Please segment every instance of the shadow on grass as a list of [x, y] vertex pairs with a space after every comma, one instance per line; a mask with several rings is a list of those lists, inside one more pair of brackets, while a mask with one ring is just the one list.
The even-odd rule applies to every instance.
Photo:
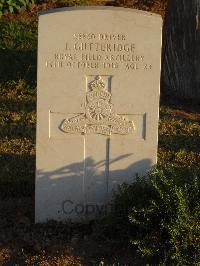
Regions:
[[186, 112], [195, 113], [200, 113], [200, 100], [198, 99], [187, 100], [181, 99], [180, 98], [176, 96], [168, 95], [167, 96], [161, 95], [160, 103], [162, 107], [167, 107], [173, 109], [178, 109]]
[[159, 146], [165, 150], [167, 150], [177, 152], [181, 150], [184, 150], [188, 152], [200, 152], [200, 144], [199, 146], [200, 141], [200, 137], [198, 136], [177, 135], [175, 136], [167, 135], [163, 135], [159, 137]]
[[33, 99], [28, 100], [24, 100], [24, 99], [20, 101], [19, 100], [9, 99], [2, 99], [1, 102], [1, 109], [5, 111], [14, 112], [31, 112], [36, 110], [36, 101]]
[[18, 50], [4, 49], [0, 49], [0, 71], [1, 75], [0, 78], [0, 82], [5, 82], [11, 80], [16, 80], [23, 79], [30, 83], [35, 83], [36, 81], [37, 59], [37, 54], [36, 50]]
[[0, 178], [0, 198], [17, 197], [33, 197], [34, 193], [35, 165], [35, 156], [27, 154], [20, 154], [4, 153], [0, 152], [0, 163], [1, 167]]
[[8, 139], [15, 138], [15, 139], [18, 138], [22, 139], [25, 138], [31, 140], [34, 144], [35, 140], [35, 125], [18, 124], [14, 124], [11, 123], [1, 126], [0, 138], [10, 138]]

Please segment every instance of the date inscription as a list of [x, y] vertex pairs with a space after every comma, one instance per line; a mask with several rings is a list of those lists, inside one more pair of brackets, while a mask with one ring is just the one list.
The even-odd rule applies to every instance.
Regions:
[[117, 70], [123, 69], [128, 71], [132, 71], [141, 70], [148, 71], [152, 70], [153, 66], [145, 56], [143, 53], [142, 55], [138, 46], [133, 42], [129, 42], [128, 38], [125, 34], [121, 33], [117, 34], [103, 33], [74, 33], [58, 50], [53, 53], [51, 57], [46, 60], [45, 63], [46, 68], [51, 69], [59, 68], [80, 69], [113, 69]]

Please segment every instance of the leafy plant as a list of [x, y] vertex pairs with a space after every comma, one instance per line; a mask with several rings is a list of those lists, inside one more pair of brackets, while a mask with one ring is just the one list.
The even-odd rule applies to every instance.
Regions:
[[104, 222], [100, 232], [105, 236], [111, 239], [127, 241], [134, 245], [142, 256], [156, 260], [160, 263], [164, 262], [168, 265], [197, 265], [200, 261], [200, 170], [196, 169], [177, 167], [158, 167], [151, 172], [147, 178], [137, 178], [136, 182], [130, 185], [123, 185], [115, 197], [114, 206], [109, 217]]
[[179, 265], [196, 265], [196, 263], [200, 262], [200, 249], [199, 245], [200, 237], [200, 205], [199, 201], [200, 197], [200, 171], [186, 168], [174, 167], [170, 168], [158, 168], [151, 173], [150, 179], [151, 185], [155, 193], [154, 198], [149, 198], [148, 205], [141, 208], [136, 207], [132, 208], [129, 217], [131, 224], [138, 226], [139, 231], [131, 240], [132, 243], [136, 245], [139, 251], [144, 255], [159, 255], [169, 263], [173, 261]]
[[16, 11], [24, 11], [30, 7], [31, 5], [35, 3], [35, 0], [0, 0], [0, 16], [4, 14], [12, 13]]

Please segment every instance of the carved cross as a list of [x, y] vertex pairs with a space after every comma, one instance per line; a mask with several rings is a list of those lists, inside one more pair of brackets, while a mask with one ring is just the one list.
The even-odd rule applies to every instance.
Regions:
[[[80, 113], [72, 117], [66, 117], [62, 122], [59, 127], [60, 130], [68, 135], [82, 135], [84, 145], [83, 149], [84, 153], [83, 186], [83, 192], [85, 196], [85, 203], [92, 203], [94, 198], [100, 203], [108, 202], [108, 198], [111, 193], [108, 193], [109, 189], [109, 168], [111, 163], [110, 158], [110, 147], [111, 143], [110, 138], [114, 135], [121, 135], [122, 139], [126, 135], [135, 135], [136, 127], [134, 122], [127, 117], [132, 116], [136, 114], [128, 114], [124, 115], [115, 113], [113, 103], [112, 105], [111, 82], [105, 82], [106, 79], [111, 81], [111, 76], [100, 76], [98, 75], [90, 77], [90, 83], [87, 78], [86, 96], [84, 104], [85, 112], [80, 114]], [[117, 160], [116, 158], [113, 162]]]
[[106, 85], [101, 76], [96, 76], [95, 78], [88, 86], [89, 91], [86, 94], [85, 113], [76, 116], [71, 118], [66, 118], [63, 122], [61, 126], [61, 130], [69, 134], [73, 134], [78, 133], [86, 135], [87, 134], [100, 134], [109, 136], [113, 134], [127, 135], [133, 133], [135, 129], [135, 126], [133, 121], [128, 120], [128, 118], [118, 114], [114, 114], [113, 107], [111, 100], [112, 95], [109, 91], [105, 89]]

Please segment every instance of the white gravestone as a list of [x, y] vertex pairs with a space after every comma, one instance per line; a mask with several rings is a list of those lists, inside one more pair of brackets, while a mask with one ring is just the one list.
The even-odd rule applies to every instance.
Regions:
[[123, 182], [132, 183], [136, 173], [143, 174], [156, 164], [157, 152], [158, 128], [160, 71], [161, 49], [161, 35], [162, 21], [160, 16], [130, 9], [107, 7], [84, 7], [60, 9], [40, 15], [39, 20], [37, 117], [36, 178], [36, 222], [44, 222], [51, 220], [79, 222], [97, 218], [105, 214], [109, 208], [109, 202], [115, 189]]

